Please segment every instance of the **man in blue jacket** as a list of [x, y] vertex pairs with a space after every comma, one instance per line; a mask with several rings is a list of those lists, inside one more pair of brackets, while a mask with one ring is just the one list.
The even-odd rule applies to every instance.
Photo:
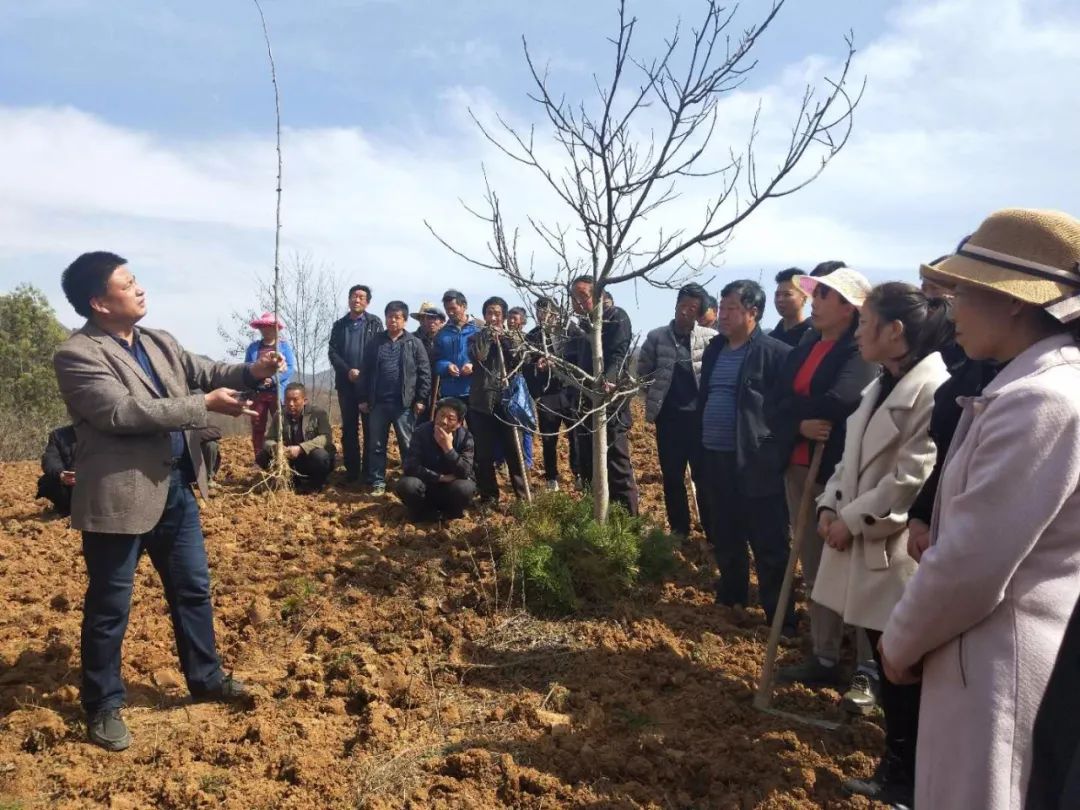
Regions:
[[472, 382], [473, 365], [468, 352], [469, 339], [479, 330], [477, 324], [469, 318], [466, 297], [459, 291], [451, 289], [444, 294], [443, 303], [447, 317], [447, 321], [435, 338], [434, 350], [435, 362], [434, 371], [439, 380], [438, 397], [454, 397], [468, 402]]

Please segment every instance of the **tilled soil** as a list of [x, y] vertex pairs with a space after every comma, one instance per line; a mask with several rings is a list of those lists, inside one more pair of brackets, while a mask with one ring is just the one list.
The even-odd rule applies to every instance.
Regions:
[[[332, 484], [321, 496], [256, 493], [248, 443], [228, 438], [219, 489], [204, 507], [203, 522], [211, 564], [219, 646], [227, 667], [253, 687], [255, 705], [246, 711], [190, 702], [176, 660], [172, 632], [159, 582], [148, 560], [141, 561], [123, 659], [134, 745], [125, 752], [111, 755], [86, 743], [78, 701], [79, 633], [84, 578], [79, 535], [32, 498], [38, 468], [32, 463], [0, 465], [0, 807], [226, 808], [391, 808], [566, 807], [735, 808], [870, 807], [868, 801], [843, 797], [841, 780], [870, 773], [884, 737], [876, 720], [857, 720], [832, 733], [757, 712], [751, 702], [768, 635], [760, 610], [734, 611], [712, 604], [712, 560], [700, 536], [684, 544], [675, 580], [599, 614], [550, 621], [523, 612], [520, 597], [494, 577], [495, 536], [506, 516], [477, 513], [453, 524], [413, 526], [393, 496], [376, 498]], [[663, 502], [653, 440], [640, 415], [632, 439], [645, 513], [663, 523]], [[840, 721], [837, 692], [780, 687], [774, 705], [789, 711]], [[801, 650], [784, 648], [785, 659], [797, 661]]]

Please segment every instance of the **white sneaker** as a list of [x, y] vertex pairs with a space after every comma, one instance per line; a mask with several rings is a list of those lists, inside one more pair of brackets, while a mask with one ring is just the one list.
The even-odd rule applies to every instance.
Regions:
[[547, 491], [552, 492], [557, 492], [561, 489], [558, 480], [548, 480], [546, 483], [546, 487]]

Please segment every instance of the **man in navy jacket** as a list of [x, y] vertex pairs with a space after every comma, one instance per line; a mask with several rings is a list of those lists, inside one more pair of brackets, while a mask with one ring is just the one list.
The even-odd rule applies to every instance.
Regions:
[[[371, 288], [359, 283], [349, 290], [349, 312], [333, 324], [329, 340], [329, 359], [334, 370], [342, 423], [342, 443], [347, 482], [356, 482], [368, 473], [368, 414], [361, 413], [359, 392], [363, 361], [367, 343], [384, 329], [378, 315], [367, 312], [371, 299]], [[363, 451], [361, 451], [361, 432], [363, 439]]]
[[[765, 418], [765, 396], [774, 386], [789, 347], [763, 333], [758, 323], [766, 302], [764, 290], [754, 280], [733, 281], [722, 290], [718, 318], [720, 334], [708, 344], [703, 356], [698, 407], [703, 448], [703, 479], [707, 482], [708, 514], [712, 525], [710, 534], [720, 573], [716, 596], [718, 604], [746, 606], [749, 598], [749, 547], [753, 552], [758, 574], [760, 600], [770, 623], [775, 612], [788, 557], [788, 521], [781, 452]], [[795, 623], [793, 605], [789, 605], [784, 622], [793, 634]]]

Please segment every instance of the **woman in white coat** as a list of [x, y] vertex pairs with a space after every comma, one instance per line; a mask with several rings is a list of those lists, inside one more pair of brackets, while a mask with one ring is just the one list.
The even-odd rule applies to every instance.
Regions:
[[[865, 629], [874, 647], [917, 564], [907, 553], [907, 512], [935, 464], [935, 447], [928, 431], [935, 391], [949, 376], [939, 350], [953, 336], [944, 300], [927, 298], [917, 287], [902, 283], [887, 283], [874, 288], [862, 306], [856, 339], [863, 359], [882, 364], [883, 373], [865, 391], [860, 405], [848, 420], [843, 456], [818, 501], [819, 531], [826, 543], [811, 598], [842, 616], [845, 623]], [[900, 807], [910, 807], [912, 801], [919, 694], [917, 686], [897, 685], [881, 677], [881, 702], [886, 724], [886, 751], [876, 772], [870, 779], [848, 780], [846, 790]]]
[[[956, 338], [970, 358], [996, 360], [1006, 365], [979, 396], [961, 401], [964, 411], [943, 470], [930, 530], [930, 544], [886, 627], [880, 646], [885, 671], [897, 681], [923, 682], [916, 776], [918, 810], [1020, 810], [1033, 766], [1031, 730], [1080, 588], [1080, 309], [1080, 220], [1062, 213], [1014, 209], [993, 213], [954, 255], [932, 269], [935, 281], [955, 286]], [[1065, 717], [1059, 722], [1076, 724], [1079, 718]]]

